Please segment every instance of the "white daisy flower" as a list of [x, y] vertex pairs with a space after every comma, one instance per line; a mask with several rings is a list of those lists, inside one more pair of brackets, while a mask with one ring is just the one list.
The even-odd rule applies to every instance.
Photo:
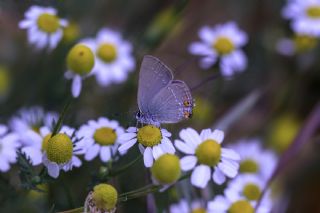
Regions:
[[170, 205], [170, 213], [191, 213], [189, 212], [196, 213], [204, 213], [208, 211], [206, 208], [205, 202], [201, 200], [195, 200], [191, 202], [191, 206], [190, 204], [187, 200], [183, 199], [182, 198], [179, 202], [174, 204]]
[[140, 151], [143, 155], [144, 160], [144, 164], [146, 167], [150, 167], [153, 165], [154, 159], [156, 159], [160, 156], [165, 153], [173, 154], [175, 153], [175, 149], [170, 140], [171, 133], [164, 129], [159, 129], [158, 127], [151, 125], [147, 125], [138, 129], [135, 127], [128, 127], [127, 132], [119, 136], [119, 143], [121, 144], [118, 150], [120, 153], [124, 153], [134, 145], [138, 142]]
[[49, 7], [31, 6], [25, 13], [25, 19], [19, 22], [19, 28], [27, 30], [28, 38], [30, 44], [34, 44], [38, 49], [42, 49], [49, 45], [49, 49], [54, 49], [57, 45], [61, 39], [63, 35], [63, 27], [67, 26], [68, 22], [64, 19], [60, 19], [57, 15], [56, 9]]
[[320, 37], [320, 0], [289, 0], [284, 8], [282, 12], [283, 17], [292, 21], [291, 26], [294, 32], [298, 34], [303, 34], [316, 37]]
[[261, 179], [259, 176], [250, 174], [248, 175], [249, 174], [245, 175], [239, 175], [229, 183], [227, 188], [226, 188], [224, 192], [225, 196], [232, 200], [238, 199], [240, 197], [241, 199], [248, 200], [255, 206], [257, 201], [260, 197], [262, 192], [264, 189], [266, 185], [266, 181]]
[[120, 126], [118, 122], [114, 120], [108, 120], [107, 118], [101, 117], [97, 121], [93, 120], [88, 121], [88, 123], [81, 126], [77, 133], [77, 137], [82, 139], [76, 145], [75, 149], [78, 154], [84, 154], [85, 160], [90, 161], [99, 155], [102, 162], [106, 162], [115, 156], [116, 153], [120, 144], [119, 141], [119, 137], [124, 133], [124, 129]]
[[317, 46], [318, 43], [317, 38], [306, 35], [296, 35], [292, 38], [283, 38], [278, 41], [276, 45], [276, 50], [281, 54], [287, 56], [291, 56], [295, 54], [302, 53], [309, 51], [313, 49]]
[[180, 131], [180, 137], [183, 141], [179, 140], [175, 140], [175, 144], [176, 148], [182, 152], [187, 155], [181, 159], [181, 166], [182, 170], [187, 171], [194, 169], [191, 176], [191, 183], [195, 186], [201, 188], [205, 188], [207, 184], [211, 177], [211, 173], [213, 173], [212, 176], [213, 181], [219, 185], [225, 182], [226, 176], [230, 178], [234, 178], [238, 172], [240, 156], [237, 153], [230, 149], [225, 148], [221, 148], [221, 144], [224, 138], [224, 132], [220, 130], [216, 130], [212, 131], [209, 129], [202, 130], [200, 136], [193, 128], [188, 128]]
[[277, 163], [277, 157], [272, 151], [263, 149], [261, 145], [261, 141], [254, 139], [249, 140], [242, 140], [235, 144], [230, 145], [229, 147], [239, 153], [241, 158], [240, 163], [239, 173], [245, 173], [254, 174], [258, 175], [265, 180], [269, 178], [273, 171]]
[[80, 167], [82, 163], [80, 159], [75, 155], [74, 148], [74, 143], [71, 138], [73, 138], [75, 131], [74, 129], [67, 126], [63, 126], [59, 132], [59, 133], [50, 138], [47, 142], [45, 146], [45, 151], [43, 155], [43, 160], [42, 158], [43, 163], [47, 168], [48, 173], [51, 177], [56, 178], [58, 177], [61, 169], [65, 171], [69, 171], [74, 167]]
[[50, 128], [52, 127], [54, 123], [58, 121], [58, 114], [54, 112], [45, 112], [43, 108], [38, 106], [34, 106], [27, 108], [23, 108], [17, 112], [17, 115], [13, 116], [9, 121], [9, 125], [10, 129], [14, 131], [15, 133], [19, 134], [21, 141], [23, 145], [31, 145], [30, 141], [26, 138], [23, 136], [30, 130], [31, 130], [39, 134], [39, 130], [41, 126], [46, 126]]
[[36, 166], [42, 163], [43, 155], [45, 149], [47, 145], [48, 140], [51, 138], [52, 129], [46, 126], [44, 126], [39, 129], [39, 133], [32, 130], [27, 130], [25, 134], [23, 135], [24, 139], [24, 140], [28, 141], [28, 145], [23, 146], [21, 150], [30, 160], [33, 166]]
[[255, 206], [257, 202], [248, 200], [243, 198], [242, 196], [238, 196], [230, 197], [219, 195], [216, 196], [213, 201], [208, 202], [208, 212], [213, 213], [266, 213], [270, 213], [272, 208], [272, 202], [270, 198], [270, 192], [268, 191], [264, 196], [260, 202], [260, 203], [259, 207], [255, 210], [256, 206]]
[[81, 43], [80, 43], [76, 45], [69, 51], [69, 52], [67, 56], [67, 63], [68, 69], [66, 73], [65, 74], [65, 78], [68, 79], [72, 79], [72, 83], [71, 90], [72, 94], [75, 98], [79, 96], [82, 88], [82, 80], [90, 76], [93, 67], [95, 62], [94, 55], [91, 49], [87, 46]]
[[111, 30], [107, 28], [102, 28], [97, 34], [95, 39], [88, 38], [80, 41], [91, 48], [95, 54], [95, 64], [93, 69], [93, 73], [96, 77], [98, 84], [102, 86], [107, 86], [113, 83], [120, 83], [126, 80], [129, 72], [133, 71], [135, 67], [135, 61], [132, 55], [132, 45], [128, 42], [122, 39], [121, 35], [117, 32]]
[[189, 52], [195, 55], [204, 56], [200, 61], [200, 65], [203, 69], [207, 69], [213, 66], [218, 60], [220, 57], [220, 68], [222, 72], [223, 76], [230, 77], [236, 72], [242, 72], [247, 66], [247, 58], [244, 53], [240, 48], [247, 43], [247, 37], [246, 33], [240, 30], [234, 22], [229, 22], [225, 24], [221, 24], [211, 28], [207, 26], [202, 27], [199, 32], [200, 42], [193, 42], [189, 47]]
[[0, 171], [3, 172], [7, 172], [10, 168], [10, 164], [15, 163], [17, 160], [17, 154], [16, 152], [20, 145], [18, 141], [18, 135], [17, 135], [13, 133], [8, 133], [8, 128], [4, 125], [0, 125]]

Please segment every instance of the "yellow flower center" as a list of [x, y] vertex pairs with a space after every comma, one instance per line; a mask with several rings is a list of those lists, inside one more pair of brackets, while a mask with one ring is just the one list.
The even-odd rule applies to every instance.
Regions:
[[60, 133], [50, 138], [47, 143], [47, 147], [46, 151], [48, 159], [52, 162], [54, 162], [58, 164], [62, 164], [67, 162], [72, 159], [73, 149], [73, 144], [70, 138], [65, 134]]
[[315, 19], [316, 19], [320, 18], [320, 6], [316, 5], [318, 6], [312, 6], [307, 8], [306, 12], [309, 17]]
[[114, 129], [106, 127], [102, 127], [102, 128], [97, 129], [94, 134], [94, 140], [99, 144], [103, 146], [112, 145], [114, 144], [117, 138], [117, 135]]
[[163, 184], [170, 184], [175, 182], [180, 177], [181, 173], [180, 163], [179, 159], [176, 155], [170, 154], [165, 154], [161, 156], [154, 162], [154, 163], [151, 169], [151, 172], [154, 178], [158, 181]]
[[206, 213], [207, 211], [203, 208], [197, 208], [193, 209], [191, 213]]
[[42, 150], [45, 151], [46, 151], [48, 146], [48, 142], [52, 135], [50, 132], [49, 134], [48, 134], [43, 138], [42, 145]]
[[63, 37], [62, 39], [63, 41], [68, 43], [73, 41], [77, 39], [79, 37], [80, 31], [79, 27], [76, 23], [72, 22], [66, 26], [63, 30]]
[[94, 65], [94, 55], [90, 48], [82, 44], [77, 44], [70, 50], [67, 56], [67, 65], [70, 70], [80, 75], [84, 75], [90, 73]]
[[215, 141], [210, 139], [203, 142], [197, 147], [196, 151], [196, 155], [200, 164], [204, 164], [209, 166], [213, 166], [217, 165], [220, 160], [221, 156], [221, 146]]
[[239, 201], [234, 202], [230, 207], [228, 210], [228, 213], [254, 213], [254, 209], [248, 201], [243, 200], [239, 200]]
[[117, 190], [112, 186], [108, 184], [99, 184], [94, 187], [92, 196], [93, 200], [93, 201], [98, 209], [100, 209], [105, 210], [102, 212], [114, 209], [117, 203], [118, 195]]
[[57, 31], [60, 26], [59, 19], [56, 15], [45, 13], [43, 14], [42, 14], [38, 17], [37, 22], [39, 29], [47, 33], [53, 33]]
[[221, 36], [223, 37], [216, 38], [218, 39], [214, 42], [213, 47], [220, 55], [225, 55], [231, 53], [234, 49], [235, 48], [233, 43], [230, 38], [225, 37]]
[[160, 129], [157, 127], [152, 125], [148, 125], [139, 129], [137, 135], [137, 139], [139, 143], [147, 147], [152, 147], [161, 143], [162, 135]]
[[261, 192], [260, 188], [256, 184], [250, 183], [246, 185], [245, 186], [243, 190], [243, 195], [249, 200], [258, 200], [260, 198]]
[[318, 43], [316, 38], [306, 35], [297, 35], [294, 37], [294, 41], [296, 49], [299, 52], [304, 52], [312, 49], [316, 47], [317, 43]]
[[113, 44], [109, 43], [104, 43], [100, 45], [97, 51], [97, 53], [98, 57], [102, 59], [104, 62], [109, 63], [113, 62], [116, 59], [117, 55], [117, 50], [115, 46]]
[[257, 173], [259, 170], [259, 165], [256, 163], [257, 162], [251, 159], [245, 159], [247, 160], [243, 160], [240, 164], [240, 168], [239, 169], [240, 173]]

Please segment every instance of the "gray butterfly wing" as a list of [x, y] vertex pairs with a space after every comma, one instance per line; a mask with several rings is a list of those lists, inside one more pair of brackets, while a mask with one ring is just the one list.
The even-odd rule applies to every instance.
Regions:
[[150, 103], [153, 97], [155, 97], [158, 92], [162, 89], [166, 87], [173, 79], [173, 75], [170, 69], [163, 63], [157, 58], [149, 55], [144, 56], [140, 70], [139, 78], [138, 97], [138, 104], [139, 110], [143, 113], [148, 113]]
[[194, 104], [193, 101], [190, 90], [186, 84], [182, 81], [178, 80], [174, 80], [168, 85], [159, 92], [156, 95], [152, 100], [150, 105], [149, 112], [154, 120], [160, 123], [176, 123], [184, 119], [191, 117]]

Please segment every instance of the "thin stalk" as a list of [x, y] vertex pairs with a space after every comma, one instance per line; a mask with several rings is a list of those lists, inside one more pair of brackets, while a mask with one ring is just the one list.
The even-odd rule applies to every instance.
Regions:
[[213, 75], [208, 78], [205, 79], [201, 82], [195, 86], [191, 88], [191, 91], [194, 91], [202, 86], [207, 83], [220, 77], [221, 76], [220, 73], [214, 73]]
[[139, 155], [138, 157], [129, 163], [125, 165], [121, 168], [114, 171], [111, 171], [110, 174], [112, 176], [116, 176], [120, 174], [124, 171], [126, 170], [137, 162], [142, 159], [142, 155]]
[[52, 137], [57, 134], [62, 125], [64, 119], [67, 111], [68, 111], [69, 108], [72, 100], [70, 97], [67, 101], [67, 102], [64, 107], [59, 117], [58, 121], [55, 126], [53, 130], [52, 134], [51, 138]]

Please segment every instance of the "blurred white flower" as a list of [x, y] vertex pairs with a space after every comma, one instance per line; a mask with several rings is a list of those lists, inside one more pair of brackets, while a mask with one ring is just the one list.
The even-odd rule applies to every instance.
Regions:
[[174, 204], [170, 205], [170, 213], [191, 213], [189, 212], [195, 213], [200, 212], [198, 213], [203, 213], [207, 212], [206, 206], [203, 201], [199, 200], [195, 200], [191, 202], [191, 206], [190, 204], [187, 200], [183, 199], [182, 198], [179, 202]]
[[209, 129], [205, 129], [201, 131], [200, 136], [193, 128], [188, 128], [180, 131], [180, 137], [183, 141], [179, 140], [175, 140], [175, 147], [182, 152], [187, 155], [181, 159], [181, 166], [182, 170], [187, 171], [194, 169], [191, 176], [191, 184], [200, 188], [205, 188], [207, 185], [209, 180], [212, 178], [214, 182], [220, 185], [225, 182], [226, 178], [225, 176], [232, 178], [236, 176], [238, 172], [240, 156], [235, 152], [231, 149], [221, 148], [221, 144], [224, 138], [224, 132], [219, 130], [212, 131]]
[[34, 44], [38, 49], [44, 49], [47, 45], [50, 49], [54, 49], [62, 38], [63, 34], [63, 27], [67, 26], [68, 22], [64, 19], [60, 19], [57, 15], [56, 9], [49, 7], [31, 6], [25, 13], [25, 19], [19, 22], [19, 28], [27, 30], [28, 38], [30, 44]]
[[296, 35], [292, 38], [283, 38], [278, 41], [276, 45], [276, 50], [281, 54], [287, 56], [291, 56], [297, 54], [306, 52], [311, 50], [315, 48], [318, 43], [317, 38], [311, 36], [305, 35]]
[[82, 139], [76, 144], [75, 149], [76, 153], [80, 154], [84, 154], [85, 160], [90, 161], [99, 155], [101, 160], [101, 161], [105, 162], [109, 161], [113, 157], [114, 157], [117, 151], [120, 144], [119, 141], [119, 137], [124, 133], [124, 129], [120, 126], [118, 122], [114, 120], [108, 120], [107, 118], [101, 117], [97, 121], [93, 120], [88, 121], [88, 123], [81, 126], [77, 133], [77, 137]]
[[239, 153], [241, 158], [240, 163], [239, 173], [249, 173], [258, 175], [264, 180], [268, 179], [272, 174], [277, 162], [277, 157], [272, 151], [263, 149], [261, 145], [261, 141], [254, 139], [249, 140], [242, 140], [228, 147], [232, 149]]
[[240, 48], [247, 43], [247, 37], [246, 33], [240, 30], [234, 22], [228, 22], [228, 23], [217, 25], [213, 28], [206, 26], [202, 27], [199, 32], [200, 42], [193, 42], [189, 47], [189, 52], [192, 54], [202, 56], [200, 61], [200, 65], [203, 69], [207, 69], [213, 66], [218, 60], [220, 57], [220, 68], [223, 76], [228, 77], [232, 76], [236, 72], [242, 72], [247, 66], [247, 58], [244, 53]]
[[225, 196], [229, 198], [231, 200], [239, 199], [239, 198], [250, 201], [254, 206], [255, 206], [261, 195], [266, 185], [266, 181], [260, 178], [259, 176], [250, 174], [242, 174], [240, 175], [239, 175], [234, 179], [230, 182], [229, 182], [227, 187], [224, 192]]
[[54, 178], [58, 178], [61, 168], [65, 171], [72, 170], [73, 167], [80, 167], [82, 164], [81, 160], [77, 157], [74, 150], [75, 142], [72, 140], [75, 133], [75, 129], [67, 126], [63, 126], [59, 132], [59, 133], [50, 138], [45, 146], [44, 151], [45, 151], [42, 156], [42, 162], [46, 167], [49, 175]]
[[259, 206], [255, 211], [256, 203], [257, 202], [245, 199], [244, 200], [242, 196], [236, 196], [230, 197], [219, 195], [216, 196], [213, 201], [208, 202], [208, 212], [213, 213], [231, 213], [229, 212], [236, 213], [270, 213], [271, 211], [272, 206], [272, 202], [270, 198], [270, 191], [267, 191], [261, 201]]
[[133, 71], [135, 67], [135, 60], [132, 54], [132, 45], [128, 42], [122, 39], [120, 33], [113, 31], [107, 28], [102, 28], [97, 34], [96, 39], [88, 38], [80, 41], [91, 48], [95, 54], [95, 64], [93, 69], [93, 73], [96, 77], [98, 84], [102, 86], [107, 86], [113, 83], [120, 83], [126, 80], [129, 72]]
[[45, 112], [43, 108], [39, 106], [35, 106], [27, 108], [23, 108], [17, 112], [17, 114], [12, 117], [9, 121], [9, 126], [11, 130], [19, 135], [22, 143], [22, 145], [29, 145], [33, 142], [29, 141], [28, 137], [24, 137], [27, 132], [32, 131], [36, 133], [39, 133], [40, 127], [45, 126], [49, 127], [47, 128], [52, 128], [53, 124], [58, 121], [58, 114], [55, 112]]
[[288, 0], [287, 3], [282, 12], [283, 17], [290, 20], [291, 22], [291, 26], [294, 32], [298, 34], [302, 34], [316, 37], [320, 37], [320, 0]]
[[43, 151], [43, 147], [42, 147], [46, 137], [48, 140], [51, 136], [51, 131], [46, 127], [42, 127], [41, 126], [39, 134], [31, 130], [27, 130], [27, 132], [23, 135], [24, 139], [29, 141], [28, 145], [23, 146], [21, 149], [22, 153], [26, 154], [26, 155], [34, 166], [38, 165], [42, 163]]
[[138, 142], [139, 144], [139, 149], [144, 159], [144, 164], [146, 167], [150, 167], [153, 165], [154, 159], [156, 159], [165, 153], [175, 154], [175, 149], [170, 140], [171, 133], [164, 129], [159, 129], [157, 126], [148, 125], [138, 129], [135, 127], [129, 127], [126, 131], [128, 132], [119, 136], [119, 143], [121, 144], [118, 150], [120, 153], [124, 153], [134, 145]]
[[16, 155], [17, 150], [20, 145], [18, 141], [18, 137], [16, 134], [12, 133], [8, 133], [8, 128], [4, 125], [0, 125], [0, 171], [3, 172], [7, 172], [10, 168], [10, 164], [15, 163], [17, 160], [17, 153]]

